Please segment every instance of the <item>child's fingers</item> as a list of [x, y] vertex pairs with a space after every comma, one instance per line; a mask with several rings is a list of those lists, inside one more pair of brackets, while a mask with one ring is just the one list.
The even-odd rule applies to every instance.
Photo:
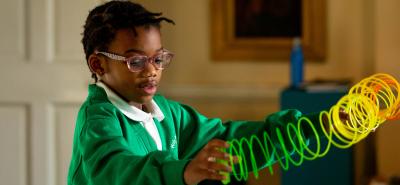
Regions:
[[240, 159], [240, 157], [238, 156], [232, 156], [232, 160], [234, 164], [235, 164], [239, 163]]
[[339, 116], [342, 121], [348, 121], [349, 120], [349, 116], [344, 110], [340, 110], [339, 112]]
[[229, 166], [221, 163], [215, 162], [208, 162], [208, 164], [206, 168], [208, 170], [214, 171], [217, 172], [231, 172], [232, 170], [233, 169]]
[[225, 176], [220, 174], [213, 170], [204, 170], [204, 174], [203, 174], [205, 177], [205, 179], [213, 180], [217, 180], [222, 181], [220, 180], [225, 180], [226, 178]]
[[217, 148], [215, 148], [211, 151], [210, 151], [209, 155], [216, 158], [216, 159], [228, 161], [230, 158], [230, 157], [229, 153], [227, 153]]
[[218, 160], [222, 160], [227, 162], [230, 163], [232, 162], [234, 164], [238, 163], [240, 160], [238, 156], [232, 156], [228, 153], [224, 151], [219, 149], [220, 148], [215, 148], [209, 152], [209, 158], [207, 159], [211, 159], [215, 161]]

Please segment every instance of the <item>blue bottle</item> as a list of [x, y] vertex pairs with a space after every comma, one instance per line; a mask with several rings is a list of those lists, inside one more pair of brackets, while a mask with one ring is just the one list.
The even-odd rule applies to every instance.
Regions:
[[300, 87], [303, 81], [303, 68], [304, 58], [302, 49], [301, 42], [300, 38], [296, 37], [293, 41], [293, 45], [291, 53], [290, 62], [291, 62], [290, 66], [291, 86], [291, 87], [298, 88]]

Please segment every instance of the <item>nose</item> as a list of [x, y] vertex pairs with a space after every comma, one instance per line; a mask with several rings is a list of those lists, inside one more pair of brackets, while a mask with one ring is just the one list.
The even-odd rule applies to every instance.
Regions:
[[146, 62], [144, 67], [142, 71], [142, 73], [141, 71], [143, 77], [156, 77], [157, 75], [157, 71], [158, 69], [149, 61], [147, 62]]

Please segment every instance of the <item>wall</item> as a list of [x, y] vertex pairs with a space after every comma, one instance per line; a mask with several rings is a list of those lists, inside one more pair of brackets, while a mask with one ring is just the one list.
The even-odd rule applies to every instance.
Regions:
[[[376, 13], [375, 20], [376, 18], [375, 35], [375, 43], [374, 47], [375, 53], [375, 60], [376, 72], [383, 72], [393, 74], [398, 79], [400, 79], [400, 62], [399, 58], [400, 46], [400, 23], [398, 19], [400, 16], [400, 12], [397, 7], [400, 7], [400, 1], [396, 0], [375, 1]], [[400, 147], [398, 147], [398, 143], [400, 143], [400, 139], [399, 135], [400, 131], [400, 121], [392, 121], [387, 124], [383, 125], [382, 128], [378, 130], [376, 143], [378, 163], [377, 164], [377, 173], [385, 178], [395, 175], [400, 176]]]
[[2, 85], [0, 95], [0, 184], [5, 185], [59, 185], [66, 184], [66, 179], [72, 148], [72, 140], [77, 112], [87, 93], [87, 86], [90, 77], [85, 62], [80, 41], [80, 34], [84, 18], [87, 14], [89, 8], [94, 7], [97, 1], [65, 0], [16, 0], [8, 1], [0, 1], [0, 81]]
[[[164, 25], [163, 32], [165, 47], [176, 53], [176, 57], [170, 69], [165, 72], [162, 89], [169, 96], [192, 105], [205, 114], [213, 117], [217, 116], [226, 119], [261, 119], [264, 115], [279, 109], [279, 92], [289, 84], [289, 70], [288, 61], [266, 61], [262, 62], [250, 61], [233, 61], [221, 62], [213, 61], [210, 57], [210, 18], [209, 0], [197, 1], [191, 1], [171, 0], [167, 1], [147, 0], [141, 0], [149, 9], [163, 12], [165, 16], [172, 18], [176, 22], [176, 26]], [[396, 18], [400, 16], [398, 9], [400, 1], [394, 0], [327, 0], [327, 59], [321, 63], [313, 61], [307, 61], [305, 68], [305, 79], [310, 80], [318, 77], [335, 79], [340, 78], [349, 78], [355, 82], [371, 74], [378, 72], [387, 72], [400, 79], [400, 67], [397, 54], [400, 50], [400, 25]], [[400, 173], [398, 168], [400, 151], [399, 147], [393, 147], [390, 141], [399, 141], [395, 134], [400, 132], [399, 124], [392, 121], [383, 126], [376, 134], [377, 150], [377, 172], [385, 177]]]
[[[5, 149], [0, 158], [0, 184], [43, 185], [65, 184], [66, 173], [70, 159], [73, 129], [76, 113], [87, 92], [87, 86], [90, 76], [85, 64], [80, 42], [81, 27], [88, 10], [100, 1], [94, 0], [17, 0], [15, 1], [1, 1], [0, 22], [2, 26], [0, 37], [0, 80], [2, 87], [0, 94], [0, 147]], [[180, 0], [140, 0], [151, 10], [160, 11], [177, 22], [176, 26], [164, 25], [163, 31], [165, 47], [176, 53], [176, 58], [170, 69], [165, 71], [162, 89], [166, 95], [194, 106], [201, 112], [211, 117], [220, 117], [224, 119], [261, 119], [267, 114], [279, 109], [279, 92], [288, 84], [289, 68], [287, 61], [267, 61], [263, 62], [245, 61], [215, 62], [210, 59], [210, 33], [209, 0], [188, 1]], [[399, 0], [327, 0], [328, 51], [326, 60], [321, 63], [307, 61], [305, 69], [306, 79], [312, 79], [316, 77], [333, 78], [349, 78], [357, 80], [378, 71], [389, 72], [400, 78], [398, 60], [400, 26], [396, 18], [400, 17]], [[390, 122], [377, 131], [377, 139], [378, 173], [385, 177], [400, 173], [399, 150], [393, 143], [399, 143], [399, 123]], [[262, 177], [270, 182], [270, 177]]]
[[[213, 61], [210, 57], [210, 22], [209, 1], [181, 1], [177, 0], [161, 1], [152, 0], [142, 1], [149, 9], [163, 12], [165, 16], [172, 18], [176, 22], [175, 26], [164, 24], [163, 31], [165, 47], [176, 53], [176, 57], [170, 69], [165, 72], [162, 87], [165, 92], [174, 96], [181, 97], [214, 97], [214, 99], [230, 99], [228, 100], [255, 98], [259, 97], [268, 98], [272, 101], [267, 103], [271, 107], [266, 110], [260, 110], [265, 112], [278, 109], [278, 98], [280, 90], [289, 84], [289, 68], [288, 61], [266, 61], [262, 62], [250, 61], [231, 61], [221, 62]], [[342, 0], [332, 1], [327, 1], [328, 52], [326, 60], [322, 62], [307, 61], [305, 68], [305, 79], [310, 80], [318, 77], [323, 78], [346, 78], [358, 80], [370, 72], [365, 67], [367, 59], [371, 62], [370, 56], [365, 54], [372, 46], [367, 44], [370, 34], [364, 30], [372, 29], [372, 25], [365, 18], [365, 4], [363, 0], [346, 1]]]

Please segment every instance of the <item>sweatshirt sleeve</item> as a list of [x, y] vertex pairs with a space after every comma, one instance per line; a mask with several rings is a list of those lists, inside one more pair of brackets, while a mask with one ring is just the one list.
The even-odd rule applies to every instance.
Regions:
[[[245, 138], [249, 140], [251, 136], [256, 136], [263, 142], [264, 135], [267, 134], [270, 138], [272, 147], [267, 149], [271, 152], [271, 156], [275, 156], [275, 152], [280, 152], [279, 156], [284, 156], [282, 145], [291, 155], [293, 152], [293, 148], [290, 144], [288, 139], [289, 137], [294, 138], [297, 136], [292, 133], [286, 133], [286, 127], [290, 122], [297, 126], [297, 121], [303, 116], [307, 117], [310, 115], [304, 115], [299, 111], [294, 109], [290, 109], [277, 112], [267, 116], [265, 120], [259, 121], [228, 121], [224, 123], [219, 118], [208, 118], [202, 115], [189, 106], [179, 104], [178, 113], [181, 126], [179, 144], [180, 154], [181, 158], [192, 158], [209, 140], [216, 138], [228, 141], [234, 139], [238, 139]], [[261, 150], [265, 150], [265, 148], [253, 147], [253, 152], [261, 158], [263, 157]], [[263, 164], [257, 164], [257, 166], [261, 167], [266, 165], [266, 163], [275, 162], [277, 158], [273, 158]], [[282, 133], [283, 144], [278, 138], [277, 129]], [[310, 132], [309, 132], [303, 134], [307, 141], [310, 137]], [[315, 120], [315, 115], [311, 115], [312, 119]]]
[[80, 134], [80, 144], [83, 169], [89, 180], [89, 184], [119, 184], [123, 185], [128, 184], [142, 184], [157, 185], [161, 184], [172, 185], [183, 185], [183, 171], [185, 166], [188, 161], [174, 159], [170, 153], [166, 151], [156, 151], [144, 156], [137, 155], [128, 145], [126, 141], [123, 137], [121, 127], [116, 119], [108, 118], [102, 119], [92, 119], [87, 121]]

